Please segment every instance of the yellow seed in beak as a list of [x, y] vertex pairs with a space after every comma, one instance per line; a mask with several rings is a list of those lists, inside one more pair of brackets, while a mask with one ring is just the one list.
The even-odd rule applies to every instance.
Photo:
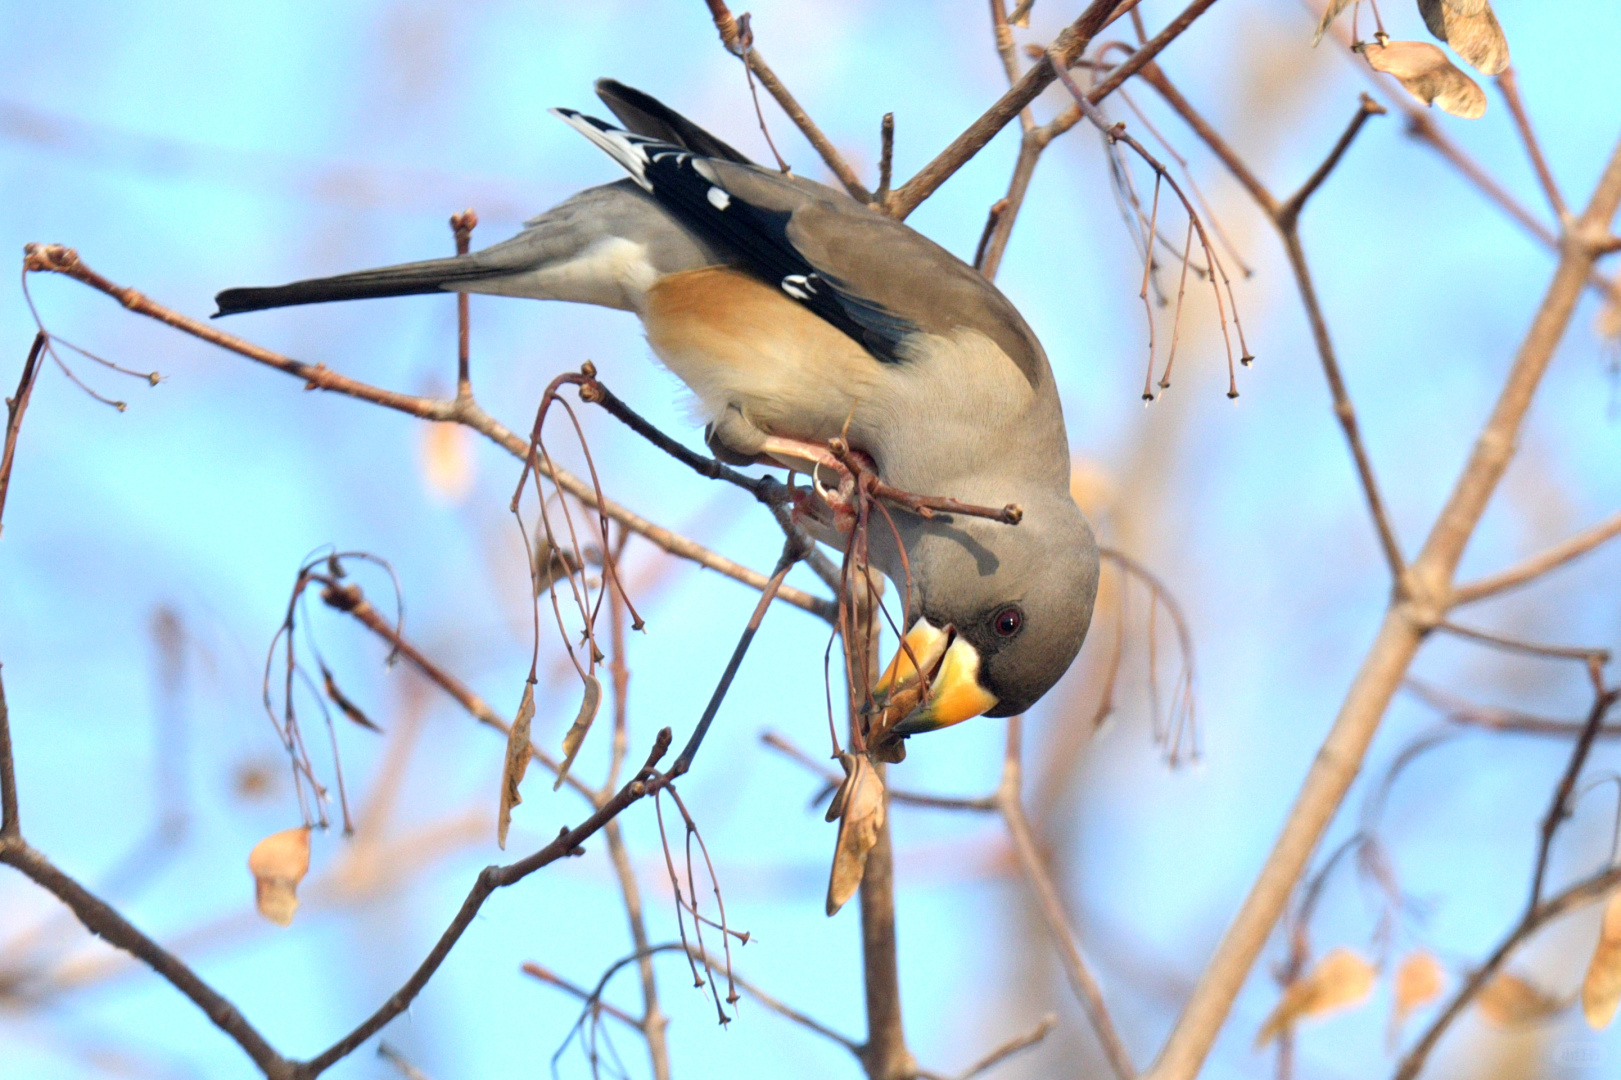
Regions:
[[946, 651], [931, 685], [929, 699], [893, 727], [897, 735], [909, 735], [949, 726], [980, 715], [996, 706], [998, 699], [978, 683], [980, 657], [974, 646], [961, 636], [957, 636]]
[[938, 629], [923, 618], [919, 618], [905, 637], [904, 641], [874, 689], [877, 694], [889, 694], [899, 688], [908, 687], [917, 680], [919, 668], [925, 672], [930, 671], [946, 651], [951, 635], [947, 630]]

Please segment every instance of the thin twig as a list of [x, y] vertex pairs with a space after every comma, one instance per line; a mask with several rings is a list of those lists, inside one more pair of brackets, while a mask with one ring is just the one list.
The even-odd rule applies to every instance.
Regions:
[[[61, 273], [110, 296], [134, 312], [303, 380], [307, 388], [338, 393], [423, 419], [459, 423], [482, 434], [520, 460], [528, 458], [528, 441], [497, 421], [472, 400], [443, 400], [404, 394], [373, 386], [332, 371], [323, 364], [309, 364], [273, 352], [158, 304], [135, 290], [114, 284], [85, 265], [74, 250], [58, 245], [27, 244], [24, 265], [29, 271]], [[598, 501], [592, 485], [547, 460], [540, 464], [547, 477], [594, 510], [598, 510], [669, 553], [704, 566], [758, 590], [765, 587], [768, 578], [666, 528], [657, 525], [611, 500]], [[782, 586], [776, 594], [780, 600], [822, 617], [828, 602], [790, 586]]]
[[1504, 570], [1453, 588], [1452, 606], [1459, 606], [1497, 595], [1535, 581], [1547, 573], [1588, 553], [1621, 533], [1621, 511], [1535, 556]]
[[1515, 70], [1512, 66], [1504, 69], [1496, 78], [1498, 86], [1504, 97], [1543, 191], [1557, 219], [1562, 223], [1569, 221], [1570, 212], [1541, 148], [1520, 95]]
[[1577, 661], [1590, 666], [1595, 664], [1602, 665], [1608, 662], [1610, 655], [1607, 649], [1576, 646], [1549, 645], [1501, 634], [1463, 626], [1448, 620], [1444, 620], [1436, 624], [1436, 629], [1501, 650], [1553, 659], [1564, 659]]
[[1272, 221], [1283, 242], [1309, 322], [1320, 361], [1331, 392], [1335, 416], [1343, 431], [1385, 559], [1394, 579], [1400, 583], [1407, 565], [1367, 451], [1299, 235], [1299, 216], [1311, 194], [1319, 188], [1369, 117], [1383, 111], [1377, 103], [1363, 94], [1358, 111], [1326, 159], [1291, 197], [1280, 203], [1240, 157], [1168, 79], [1156, 64], [1143, 68], [1142, 76], [1230, 171]]
[[[457, 400], [469, 400], [472, 396], [470, 373], [470, 317], [469, 294], [465, 292], [457, 292], [458, 348]], [[451, 216], [449, 223], [454, 235], [457, 256], [465, 256], [469, 253], [471, 233], [478, 223], [478, 216], [471, 208]]]
[[724, 0], [705, 0], [724, 47], [743, 61], [777, 101], [785, 113], [806, 137], [852, 198], [863, 203], [871, 203], [872, 197], [852, 168], [766, 63], [752, 43], [752, 33], [745, 39], [737, 19], [730, 12]]
[[[1006, 94], [914, 176], [893, 193], [889, 206], [890, 213], [903, 220], [1039, 95], [1057, 76], [1052, 64], [1044, 62], [1032, 66]], [[1096, 105], [1124, 81], [1161, 52], [1216, 0], [1196, 0], [1129, 60], [1116, 69], [1115, 75], [1089, 93], [1089, 100]], [[1116, 0], [1092, 0], [1082, 14], [1059, 34], [1052, 47], [1066, 65], [1073, 65], [1116, 9]]]
[[527, 857], [505, 866], [487, 866], [479, 875], [459, 911], [427, 957], [405, 983], [367, 1019], [321, 1054], [295, 1067], [294, 1080], [311, 1080], [353, 1051], [410, 1006], [476, 916], [484, 901], [497, 889], [511, 885], [555, 861], [578, 853], [582, 843], [634, 802], [659, 788], [662, 777], [654, 768], [669, 747], [671, 736], [668, 727], [660, 732], [642, 769], [581, 825], [561, 831], [554, 841]]
[[[1496, 732], [1567, 738], [1579, 736], [1585, 729], [1585, 721], [1550, 718], [1499, 707], [1478, 704], [1409, 676], [1404, 682], [1403, 687], [1452, 723]], [[1596, 735], [1600, 738], [1621, 738], [1621, 725], [1602, 726]]]
[[990, 1051], [958, 1075], [956, 1080], [970, 1080], [986, 1072], [1022, 1051], [1038, 1044], [1058, 1025], [1056, 1016], [1049, 1014], [1042, 1019], [1034, 1029], [1012, 1038]]
[[0, 452], [0, 535], [3, 535], [3, 514], [12, 474], [16, 447], [24, 414], [27, 408], [38, 373], [40, 360], [49, 341], [48, 335], [41, 329], [36, 334], [27, 355], [15, 395], [6, 400], [8, 415], [3, 446]]
[[882, 210], [887, 209], [892, 180], [895, 122], [893, 112], [884, 113], [881, 123], [881, 141], [879, 167], [879, 185], [873, 196], [873, 204]]
[[[886, 787], [886, 792], [891, 802], [943, 810], [983, 812], [998, 812], [999, 806], [995, 794], [977, 798], [941, 796]], [[824, 789], [824, 798], [843, 780], [843, 776], [824, 766], [813, 757], [784, 736], [770, 731], [761, 734], [761, 742], [799, 764], [822, 779], [829, 786]]]
[[[511, 723], [460, 680], [430, 659], [396, 629], [365, 597], [359, 586], [352, 583], [323, 589], [322, 600], [329, 606], [350, 615], [388, 644], [392, 652], [404, 657], [427, 678], [451, 697], [477, 720], [504, 735], [510, 735]], [[561, 763], [544, 750], [531, 743], [531, 758], [554, 776], [560, 772]], [[570, 775], [565, 782], [593, 806], [600, 806], [605, 798]]]
[[996, 798], [1025, 877], [1033, 890], [1052, 939], [1059, 949], [1062, 962], [1081, 1007], [1086, 1013], [1114, 1073], [1121, 1080], [1132, 1080], [1137, 1074], [1105, 1004], [1100, 987], [1081, 956], [1056, 886], [1033, 836], [1022, 804], [1020, 746], [1021, 717], [1009, 718], [1002, 777]]
[[1267, 860], [1212, 957], [1149, 1076], [1153, 1080], [1191, 1080], [1202, 1065], [1235, 1000], [1319, 840], [1358, 773], [1368, 747], [1426, 634], [1439, 618], [1458, 563], [1517, 446], [1519, 433], [1536, 391], [1594, 270], [1597, 254], [1593, 237], [1604, 236], [1621, 200], [1621, 148], [1611, 154], [1587, 206], [1560, 246], [1560, 261], [1515, 358], [1497, 402], [1424, 545], [1405, 578], [1403, 593], [1395, 596]]
[[20, 818], [15, 776], [15, 770], [9, 719], [9, 711], [4, 688], [3, 677], [0, 677], [0, 853], [4, 852], [9, 845], [21, 842]]
[[1533, 915], [1540, 904], [1555, 832], [1572, 813], [1572, 798], [1577, 780], [1586, 762], [1598, 733], [1608, 712], [1621, 694], [1615, 690], [1598, 693], [1569, 758], [1566, 769], [1555, 789], [1549, 808], [1540, 826], [1538, 847], [1526, 915]]
[[131, 924], [118, 911], [94, 895], [16, 835], [0, 839], [0, 861], [12, 866], [65, 904], [92, 934], [143, 961], [195, 1004], [219, 1028], [242, 1048], [269, 1080], [300, 1080], [296, 1064], [282, 1057], [234, 1005], [201, 979], [188, 965]]
[[1414, 1080], [1423, 1068], [1428, 1056], [1448, 1027], [1480, 993], [1513, 952], [1539, 928], [1560, 915], [1603, 898], [1621, 879], [1621, 867], [1609, 866], [1545, 902], [1541, 897], [1553, 838], [1562, 823], [1569, 817], [1576, 783], [1607, 713], [1621, 697], [1621, 690], [1599, 691], [1553, 796], [1540, 830], [1529, 901], [1521, 918], [1484, 964], [1475, 969], [1401, 1062], [1395, 1074], [1397, 1080]]

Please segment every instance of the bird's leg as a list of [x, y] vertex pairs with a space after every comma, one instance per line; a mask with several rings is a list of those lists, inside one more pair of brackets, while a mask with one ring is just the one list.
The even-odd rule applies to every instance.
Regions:
[[[856, 472], [827, 445], [779, 436], [767, 436], [761, 447], [761, 455], [772, 462], [808, 476], [815, 494], [833, 513], [833, 526], [839, 534], [849, 534], [856, 526], [858, 515], [856, 506], [858, 486]], [[819, 516], [813, 513], [814, 507], [796, 496], [795, 514], [819, 521]], [[833, 487], [826, 486], [829, 479], [835, 483]]]

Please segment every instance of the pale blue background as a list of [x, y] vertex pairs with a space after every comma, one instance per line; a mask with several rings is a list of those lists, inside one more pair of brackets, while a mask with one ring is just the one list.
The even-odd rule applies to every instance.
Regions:
[[[504, 453], [480, 446], [474, 496], [448, 507], [424, 488], [419, 423], [300, 385], [146, 321], [65, 280], [34, 278], [33, 296], [52, 330], [166, 381], [154, 390], [78, 361], [78, 375], [131, 407], [115, 414], [46, 368], [29, 411], [0, 550], [0, 637], [29, 839], [98, 888], [152, 825], [154, 765], [155, 676], [148, 618], [170, 604], [189, 626], [187, 841], [123, 907], [160, 939], [217, 927], [181, 951], [288, 1055], [313, 1054], [372, 1010], [423, 956], [494, 849], [489, 825], [365, 907], [312, 900], [288, 932], [242, 917], [252, 894], [243, 861], [254, 839], [298, 820], [287, 783], [259, 801], [232, 795], [233, 770], [276, 755], [258, 700], [260, 666], [300, 557], [325, 542], [379, 552], [399, 570], [413, 635], [505, 712], [515, 708], [528, 651], [523, 572], [505, 507], [516, 471]], [[448, 252], [447, 214], [474, 205], [483, 243], [616, 169], [544, 109], [595, 106], [590, 79], [610, 74], [657, 94], [749, 153], [766, 157], [740, 72], [697, 3], [44, 4], [0, 2], [0, 251], [34, 240], [72, 244], [105, 275], [200, 316], [216, 291]], [[1259, 865], [1382, 613], [1387, 582], [1276, 238], [1175, 120], [1166, 122], [1257, 275], [1237, 288], [1256, 364], [1231, 404], [1203, 293], [1190, 303], [1176, 390], [1150, 410], [1138, 401], [1144, 335], [1136, 269], [1094, 134], [1077, 130], [1043, 160], [999, 281], [1044, 340], [1062, 389], [1074, 450], [1113, 479], [1116, 502], [1101, 531], [1163, 574], [1187, 608], [1199, 648], [1203, 764], [1169, 772], [1150, 742], [1139, 635], [1115, 722], [1068, 774], [1050, 831], [1072, 906], [1128, 1046], [1145, 1066]], [[1307, 213], [1304, 228], [1352, 392], [1401, 537], [1412, 552], [1453, 479], [1544, 285], [1553, 260], [1389, 118], [1375, 120]], [[785, 606], [771, 615], [685, 791], [717, 862], [732, 921], [755, 935], [738, 968], [784, 999], [858, 1038], [863, 1034], [855, 912], [820, 914], [833, 830], [805, 809], [817, 782], [757, 744], [766, 726], [821, 746], [823, 626]], [[1054, 1010], [1061, 1032], [1001, 1075], [1100, 1075], [1101, 1065], [991, 821], [901, 808], [895, 814], [905, 1021], [922, 1065], [949, 1073]], [[533, 959], [585, 984], [630, 947], [600, 843], [493, 900], [429, 988], [385, 1036], [434, 1078], [545, 1074], [576, 1006], [517, 970]], [[866, 177], [874, 174], [879, 116], [897, 113], [896, 174], [910, 176], [1005, 85], [979, 1], [753, 4], [759, 49]], [[1564, 757], [1557, 744], [1471, 734], [1420, 760], [1395, 792], [1386, 836], [1404, 887], [1425, 906], [1397, 935], [1460, 965], [1484, 954], [1523, 902], [1537, 819]], [[1353, 111], [1364, 77], [1334, 48], [1309, 49], [1311, 17], [1292, 0], [1224, 0], [1166, 55], [1166, 68], [1282, 193], [1314, 167]], [[1557, 357], [1516, 463], [1465, 562], [1466, 576], [1496, 568], [1621, 506], [1613, 346], [1595, 336], [1589, 299]], [[149, 972], [126, 972], [33, 1006], [0, 992], [0, 1077], [252, 1076], [242, 1053]], [[675, 380], [651, 367], [636, 322], [620, 313], [483, 298], [473, 300], [476, 383], [486, 407], [521, 428], [550, 376], [592, 358], [612, 387], [661, 425], [693, 437]], [[1497, 4], [1554, 167], [1579, 202], [1621, 129], [1615, 5]], [[663, 723], [688, 730], [754, 601], [746, 589], [631, 549], [648, 635], [633, 642], [631, 719], [637, 748]], [[412, 298], [239, 317], [230, 330], [391, 388], [444, 391], [453, 378], [454, 303]], [[854, 1076], [848, 1054], [747, 1002], [728, 1031], [670, 956], [659, 962], [677, 1075]], [[776, 528], [745, 499], [698, 482], [598, 415], [585, 415], [600, 467], [622, 501], [760, 568], [776, 555]], [[397, 815], [399, 835], [472, 810], [492, 817], [502, 745], [434, 695]], [[1471, 619], [1528, 636], [1613, 647], [1621, 642], [1615, 548]], [[1579, 1075], [1578, 1057], [1611, 1076], [1621, 1045], [1569, 1016], [1538, 1033], [1498, 1036], [1466, 1017], [1440, 1075]], [[1484, 699], [1574, 716], [1585, 704], [1580, 673], [1437, 641], [1416, 672]], [[1006, 181], [1016, 144], [1006, 133], [918, 212], [911, 223], [966, 258]], [[978, 794], [996, 782], [1002, 725], [983, 720], [915, 742], [897, 784]], [[1386, 1074], [1383, 989], [1369, 1007], [1304, 1031], [1298, 1076], [1360, 1077]], [[349, 690], [387, 727], [398, 727], [406, 682], [355, 629], [321, 617], [317, 631]], [[1496, 93], [1483, 121], [1440, 123], [1541, 215], [1546, 212]], [[1057, 722], [1090, 715], [1110, 624], [1102, 620], [1081, 666], [1033, 717], [1026, 751], [1038, 776]], [[1276, 990], [1258, 968], [1205, 1075], [1270, 1075], [1249, 1043]], [[1525, 972], [1561, 994], [1576, 987], [1594, 929], [1590, 912], [1534, 945]], [[1314, 943], [1369, 948], [1373, 896], [1343, 876], [1328, 891]], [[675, 936], [650, 806], [626, 817], [656, 942]], [[1609, 794], [1592, 796], [1555, 860], [1556, 878], [1587, 872], [1605, 857]], [[530, 782], [512, 846], [530, 848], [580, 814], [577, 799]], [[0, 874], [0, 943], [52, 916], [50, 900], [12, 873]], [[16, 286], [0, 291], [0, 375], [9, 394], [33, 325]], [[1402, 697], [1371, 751], [1376, 772], [1434, 718]], [[350, 789], [364, 794], [382, 756], [376, 737], [340, 730]], [[576, 693], [561, 678], [544, 686], [537, 733], [555, 743]], [[769, 103], [777, 143], [800, 171], [822, 175], [814, 154]], [[1076, 6], [1043, 0], [1025, 40], [1046, 41]], [[331, 1076], [392, 1076], [367, 1045]], [[1384, 14], [1396, 36], [1423, 36], [1416, 12], [1396, 1]], [[633, 1076], [647, 1071], [634, 1037], [614, 1032]], [[316, 836], [314, 882], [343, 841]], [[1182, 5], [1146, 0], [1151, 26]], [[1332, 838], [1354, 829], [1356, 792]], [[609, 993], [635, 1008], [628, 974]], [[562, 1075], [589, 1071], [571, 1048]], [[581, 766], [600, 770], [600, 735]]]

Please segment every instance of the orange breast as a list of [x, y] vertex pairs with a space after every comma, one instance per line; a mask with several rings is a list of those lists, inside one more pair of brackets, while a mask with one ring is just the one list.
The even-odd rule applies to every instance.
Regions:
[[668, 275], [649, 289], [642, 317], [650, 345], [665, 364], [695, 392], [711, 415], [717, 415], [733, 404], [762, 430], [795, 438], [824, 439], [835, 435], [848, 417], [883, 382], [882, 366], [858, 344], [778, 290], [734, 269], [714, 267]]

